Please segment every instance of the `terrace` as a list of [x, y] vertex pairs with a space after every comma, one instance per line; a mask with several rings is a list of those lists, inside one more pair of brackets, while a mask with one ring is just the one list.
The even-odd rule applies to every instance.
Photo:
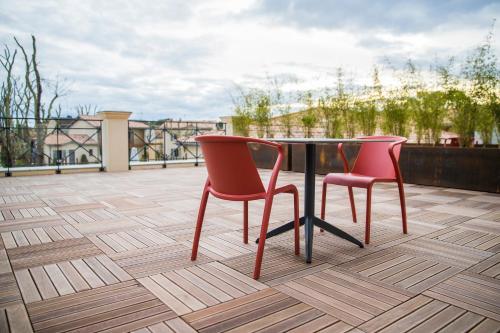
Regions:
[[[190, 261], [190, 250], [196, 216], [206, 172], [203, 167], [168, 167], [164, 169], [138, 170], [123, 173], [99, 172], [42, 176], [0, 178], [0, 332], [27, 332], [106, 331], [119, 332], [283, 332], [436, 332], [497, 332], [500, 328], [500, 196], [496, 194], [405, 184], [410, 234], [401, 234], [398, 194], [396, 185], [376, 185], [373, 196], [372, 244], [363, 249], [334, 236], [316, 231], [312, 264], [306, 264], [303, 258], [294, 256], [291, 232], [269, 239], [266, 245], [261, 278], [257, 281], [251, 278], [257, 245], [242, 243], [242, 204], [210, 198], [197, 262]], [[336, 187], [328, 192], [327, 219], [362, 240], [365, 223], [351, 223], [347, 190]], [[271, 228], [289, 220], [291, 214], [291, 197], [277, 196], [271, 218]], [[250, 236], [254, 240], [259, 232], [263, 202], [251, 202], [250, 207]], [[303, 173], [281, 172], [279, 183], [296, 183], [303, 199]], [[364, 192], [355, 192], [359, 216], [363, 215]], [[321, 186], [316, 186], [316, 199], [320, 197]], [[269, 170], [261, 170], [264, 178], [269, 176]]]

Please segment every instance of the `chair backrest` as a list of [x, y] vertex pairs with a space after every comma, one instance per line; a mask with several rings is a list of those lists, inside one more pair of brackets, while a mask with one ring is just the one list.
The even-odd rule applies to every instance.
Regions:
[[[362, 143], [356, 160], [351, 170], [351, 172], [373, 177], [389, 179], [396, 179], [396, 172], [391, 158], [389, 152], [389, 146], [395, 142], [405, 142], [407, 139], [403, 137], [395, 136], [367, 136], [358, 138], [356, 139], [369, 140], [395, 140], [391, 142], [364, 142]], [[395, 145], [393, 151], [397, 162], [399, 158], [402, 144]]]
[[222, 194], [229, 195], [248, 195], [266, 192], [254, 161], [251, 155], [247, 144], [256, 140], [250, 138], [229, 136], [196, 136], [195, 140], [200, 143], [208, 173], [211, 187], [216, 191]]

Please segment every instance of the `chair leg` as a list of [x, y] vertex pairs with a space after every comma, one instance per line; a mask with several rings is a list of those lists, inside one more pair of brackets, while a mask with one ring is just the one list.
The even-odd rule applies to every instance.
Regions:
[[352, 214], [353, 220], [355, 224], [357, 221], [356, 211], [355, 206], [354, 196], [352, 187], [349, 186], [348, 189], [350, 202]]
[[[320, 216], [323, 221], [325, 219], [326, 201], [327, 183], [324, 182], [323, 185], [322, 193], [321, 208]], [[324, 230], [320, 228], [320, 232], [324, 232]]]
[[321, 208], [321, 214], [320, 216], [323, 221], [325, 219], [326, 199], [327, 183], [324, 182], [323, 185], [322, 193]]
[[300, 253], [300, 237], [299, 230], [300, 226], [299, 221], [299, 199], [298, 192], [296, 189], [293, 193], [294, 199], [294, 226], [295, 240], [294, 238], [295, 244], [295, 255], [299, 255]]
[[273, 196], [266, 197], [263, 215], [260, 235], [256, 257], [254, 272], [253, 277], [255, 280], [259, 279], [260, 275], [262, 260], [264, 249], [265, 241], [269, 223], [270, 215], [272, 206]]
[[370, 240], [370, 233], [371, 213], [371, 202], [372, 190], [372, 186], [367, 187], [367, 193], [366, 212], [366, 216], [365, 235], [365, 244], [369, 244]]
[[248, 244], [248, 201], [244, 201], [244, 212], [243, 238], [243, 242], [246, 244]]
[[402, 219], [403, 233], [406, 234], [407, 234], [407, 218], [406, 211], [405, 196], [404, 192], [403, 183], [398, 181], [399, 194], [400, 198], [400, 202], [402, 215]]
[[192, 261], [196, 260], [197, 256], [199, 241], [203, 222], [207, 203], [209, 194], [208, 190], [205, 188], [203, 193], [202, 198], [199, 209], [198, 214], [197, 222], [195, 232], [192, 248], [192, 252], [191, 259]]

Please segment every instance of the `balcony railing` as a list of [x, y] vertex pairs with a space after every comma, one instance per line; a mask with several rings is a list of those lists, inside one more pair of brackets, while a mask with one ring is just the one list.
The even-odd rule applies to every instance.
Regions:
[[102, 150], [102, 121], [94, 118], [90, 120], [79, 118], [56, 118], [40, 120], [33, 118], [0, 118], [0, 170], [10, 177], [12, 171], [18, 170], [45, 169], [55, 170], [57, 174], [63, 169], [78, 167], [96, 167], [103, 171]]
[[198, 121], [175, 121], [171, 120], [163, 121], [151, 121], [129, 120], [129, 168], [131, 165], [152, 164], [161, 164], [165, 168], [168, 161], [189, 162], [193, 162], [196, 166], [203, 158], [201, 151], [198, 144], [194, 139], [196, 136], [206, 134], [226, 135], [226, 123], [220, 122]]

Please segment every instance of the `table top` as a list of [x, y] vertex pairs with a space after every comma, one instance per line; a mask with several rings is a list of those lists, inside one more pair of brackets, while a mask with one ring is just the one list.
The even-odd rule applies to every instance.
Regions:
[[358, 139], [336, 138], [271, 138], [266, 140], [275, 142], [290, 143], [314, 144], [319, 143], [353, 143], [374, 142], [395, 142], [395, 139]]

